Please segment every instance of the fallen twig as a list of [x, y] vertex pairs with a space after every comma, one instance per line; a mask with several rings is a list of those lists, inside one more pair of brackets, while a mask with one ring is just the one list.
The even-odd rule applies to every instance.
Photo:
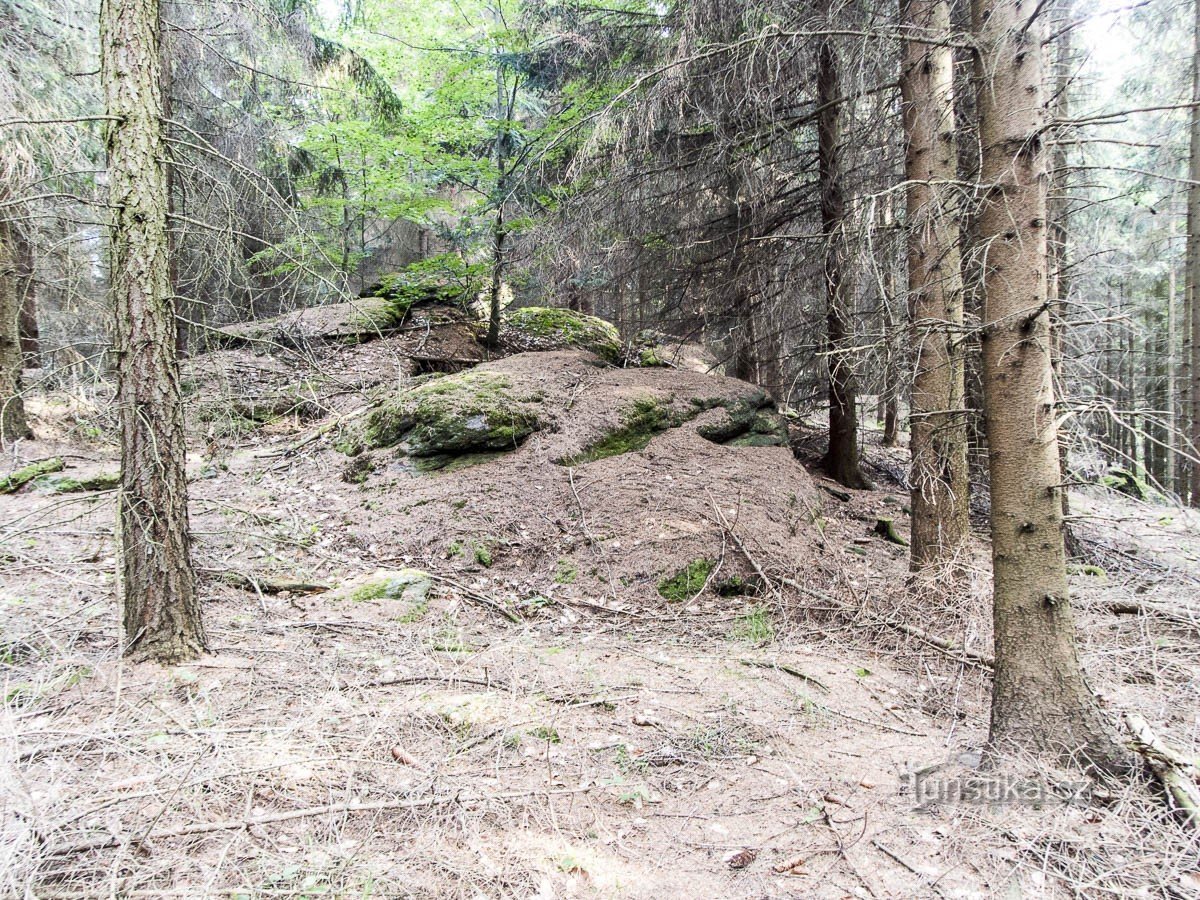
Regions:
[[1200, 772], [1195, 761], [1161, 741], [1142, 717], [1132, 713], [1126, 713], [1124, 719], [1132, 738], [1133, 749], [1146, 759], [1148, 765], [1161, 782], [1175, 805], [1189, 825], [1196, 827], [1200, 826], [1200, 788], [1195, 781]]
[[829, 688], [821, 681], [787, 664], [774, 662], [749, 659], [742, 658], [740, 664], [747, 666], [778, 670], [808, 682], [828, 693]]
[[431, 577], [436, 581], [447, 584], [459, 591], [466, 598], [483, 605], [498, 613], [513, 623], [521, 624], [522, 620], [518, 615], [491, 598], [466, 586], [457, 580], [444, 575], [430, 573]]
[[[158, 840], [205, 834], [222, 831], [240, 830], [304, 818], [343, 813], [364, 812], [427, 808], [454, 803], [463, 804], [510, 800], [538, 796], [555, 796], [577, 794], [591, 790], [592, 786], [575, 788], [535, 791], [524, 791], [495, 794], [466, 794], [460, 793], [415, 799], [368, 801], [359, 801], [304, 808], [236, 819], [193, 823], [155, 832], [153, 836]], [[141, 843], [151, 835], [148, 830], [140, 835], [115, 835], [67, 844], [49, 848], [48, 854], [58, 856]]]

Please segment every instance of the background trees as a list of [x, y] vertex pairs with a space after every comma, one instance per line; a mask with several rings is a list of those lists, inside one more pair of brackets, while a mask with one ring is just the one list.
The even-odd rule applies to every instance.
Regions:
[[[971, 487], [996, 522], [997, 632], [1005, 646], [1039, 650], [1062, 671], [1018, 677], [1075, 682], [1057, 520], [1045, 505], [1064, 483], [1105, 481], [1149, 498], [1154, 490], [1195, 503], [1197, 391], [1180, 396], [1199, 374], [1195, 286], [1195, 8], [1168, 1], [1120, 21], [1160, 53], [1192, 64], [1103, 71], [1070, 48], [1079, 24], [1066, 5], [1024, 7], [1021, 21], [979, 6], [974, 26], [998, 55], [981, 60], [978, 101], [953, 89], [971, 52], [965, 5], [911, 0], [898, 9], [864, 1], [810, 7], [788, 3], [410, 3], [373, 0], [333, 6], [274, 0], [236, 6], [166, 3], [156, 21], [159, 37], [123, 32], [127, 5], [77, 2], [70, 21], [6, 3], [5, 50], [45, 77], [38, 99], [6, 73], [0, 78], [13, 150], [0, 204], [0, 393], [6, 442], [21, 438], [21, 365], [48, 380], [115, 368], [129, 458], [127, 542], [130, 584], [157, 582], [189, 609], [179, 389], [166, 333], [178, 331], [185, 352], [201, 350], [215, 325], [349, 299], [409, 267], [455, 281], [487, 307], [487, 344], [497, 344], [504, 303], [570, 305], [613, 319], [627, 341], [704, 343], [726, 373], [767, 386], [807, 432], [812, 457], [846, 487], [866, 488], [863, 441], [895, 442], [906, 412], [910, 421], [914, 567], [953, 557], [967, 533], [966, 426], [982, 403], [963, 372], [983, 372], [992, 468]], [[149, 42], [166, 50], [164, 77], [137, 86], [148, 106], [131, 106], [118, 81], [158, 69], [156, 57], [121, 68], [117, 57]], [[91, 60], [100, 50], [110, 114], [101, 114]], [[116, 215], [111, 270], [103, 265], [102, 238], [110, 214]], [[1047, 627], [1008, 633], [1036, 605]], [[71, 22], [103, 14], [102, 40]], [[1061, 57], [1055, 72], [1042, 65], [1040, 35]], [[1053, 474], [1048, 465], [1059, 432], [1071, 439]], [[110, 138], [108, 167], [99, 165], [100, 122]], [[193, 652], [203, 640], [198, 628], [178, 652]], [[877, 436], [869, 409], [893, 426]], [[1080, 687], [1065, 706], [1089, 707]], [[1028, 65], [1018, 81], [1012, 54]]]

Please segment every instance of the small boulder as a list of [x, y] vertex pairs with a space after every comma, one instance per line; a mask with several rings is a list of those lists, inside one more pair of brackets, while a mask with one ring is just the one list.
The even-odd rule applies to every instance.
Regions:
[[511, 352], [581, 349], [592, 351], [609, 363], [619, 363], [624, 352], [617, 327], [602, 319], [563, 308], [526, 307], [507, 313], [502, 324], [500, 342]]
[[414, 605], [425, 604], [429, 592], [433, 586], [433, 578], [426, 572], [413, 568], [402, 568], [395, 570], [380, 569], [371, 575], [351, 581], [340, 588], [335, 595], [335, 599], [347, 599], [354, 602], [363, 602], [383, 599], [398, 600]]

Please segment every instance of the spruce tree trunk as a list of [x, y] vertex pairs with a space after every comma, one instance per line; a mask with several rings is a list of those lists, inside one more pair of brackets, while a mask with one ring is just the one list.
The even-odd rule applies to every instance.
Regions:
[[[1193, 49], [1193, 79], [1189, 160], [1189, 185], [1187, 195], [1187, 236], [1185, 270], [1185, 294], [1190, 320], [1189, 424], [1190, 452], [1193, 457], [1200, 455], [1200, 296], [1197, 292], [1200, 288], [1200, 0], [1195, 0], [1194, 44]], [[1191, 462], [1188, 468], [1189, 499], [1192, 507], [1200, 507], [1200, 463]]]
[[[1051, 170], [1048, 203], [1049, 298], [1051, 303], [1052, 365], [1056, 384], [1062, 384], [1063, 336], [1066, 321], [1069, 280], [1067, 261], [1069, 227], [1068, 216], [1069, 173], [1066, 146], [1061, 133], [1056, 136], [1050, 161]], [[1067, 122], [1070, 112], [1069, 100], [1073, 28], [1066, 27], [1071, 20], [1072, 0], [1059, 0], [1055, 25], [1063, 31], [1058, 39], [1054, 78], [1053, 117], [1056, 123]], [[1069, 481], [1069, 455], [1067, 437], [1060, 434], [1059, 446], [1060, 483], [1065, 484]], [[1077, 555], [1077, 547], [1068, 524], [1064, 533], [1070, 556]], [[1065, 488], [1060, 492], [1064, 517], [1070, 514], [1069, 493]]]
[[984, 301], [983, 364], [990, 479], [994, 583], [995, 670], [989, 745], [995, 751], [1047, 752], [1065, 760], [1080, 754], [1094, 766], [1121, 768], [1123, 757], [1086, 682], [1078, 659], [1066, 576], [1054, 399], [1052, 385], [1047, 254], [1047, 177], [1046, 173], [1043, 28], [1036, 0], [973, 0], [973, 23], [978, 48], [978, 95], [984, 195], [978, 230], [987, 250], [983, 279]]
[[[958, 227], [960, 188], [956, 185], [958, 157], [955, 135], [953, 56], [951, 48], [909, 39], [905, 46], [901, 77], [906, 154], [909, 295], [915, 357], [911, 409], [912, 493], [911, 566], [915, 569], [944, 564], [956, 555], [969, 532], [967, 448], [964, 373], [962, 349], [963, 293]], [[947, 0], [902, 0], [901, 27], [931, 39], [949, 38], [950, 14]]]
[[859, 466], [856, 387], [852, 357], [854, 289], [846, 271], [848, 260], [845, 203], [841, 155], [843, 100], [841, 93], [837, 59], [832, 40], [826, 39], [820, 45], [817, 62], [818, 144], [821, 215], [826, 244], [824, 265], [827, 299], [827, 330], [829, 417], [828, 449], [822, 463], [825, 472], [845, 487], [868, 490], [873, 485], [862, 473]]
[[0, 219], [0, 447], [17, 440], [33, 436], [26, 419], [22, 395], [21, 374], [23, 365], [20, 326], [23, 305], [23, 293], [18, 262], [16, 236], [11, 222]]
[[115, 315], [115, 340], [122, 461], [118, 508], [122, 599], [127, 653], [168, 663], [191, 659], [204, 650], [205, 640], [189, 547], [185, 446], [168, 257], [166, 151], [163, 131], [157, 0], [104, 0], [101, 9], [102, 82], [109, 116], [118, 117], [107, 133], [109, 200], [113, 215], [110, 249], [110, 292]]
[[891, 448], [897, 446], [899, 426], [899, 411], [898, 407], [900, 376], [900, 361], [902, 357], [890, 305], [896, 295], [894, 270], [888, 274], [888, 296], [881, 297], [882, 324], [884, 331], [884, 346], [883, 375], [880, 400], [880, 409], [883, 428], [881, 442], [884, 447]]

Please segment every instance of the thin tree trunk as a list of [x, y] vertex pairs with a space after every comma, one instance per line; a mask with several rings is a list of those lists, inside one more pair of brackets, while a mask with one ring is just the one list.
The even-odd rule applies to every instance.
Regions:
[[205, 640], [189, 547], [185, 445], [168, 262], [166, 154], [162, 118], [157, 0], [105, 0], [101, 9], [102, 81], [109, 115], [116, 119], [107, 133], [109, 200], [113, 213], [110, 250], [110, 292], [116, 320], [114, 350], [117, 362], [117, 405], [121, 428], [122, 469], [118, 503], [121, 579], [127, 653], [171, 663], [195, 657], [204, 649]]
[[40, 341], [37, 312], [37, 303], [34, 252], [28, 231], [18, 226], [14, 226], [13, 234], [16, 257], [16, 271], [20, 305], [19, 320], [19, 330], [20, 344], [25, 367], [39, 367]]
[[1166, 444], [1164, 451], [1164, 466], [1166, 474], [1165, 489], [1178, 493], [1180, 488], [1177, 476], [1176, 434], [1178, 401], [1177, 392], [1178, 379], [1176, 354], [1178, 337], [1177, 309], [1175, 296], [1176, 292], [1176, 274], [1173, 262], [1168, 269], [1166, 312], [1167, 324], [1165, 370], [1165, 409], [1164, 436]]
[[994, 751], [1047, 752], [1065, 760], [1080, 754], [1094, 765], [1117, 769], [1125, 761], [1083, 676], [1077, 653], [1067, 586], [1052, 376], [1047, 268], [1047, 202], [1043, 48], [1044, 30], [1036, 0], [972, 0], [973, 21], [978, 50], [978, 95], [984, 195], [979, 228], [985, 248], [983, 362], [990, 479], [994, 583], [995, 670], [989, 745]]
[[890, 269], [888, 277], [888, 296], [881, 296], [881, 311], [884, 336], [883, 382], [881, 387], [880, 408], [883, 430], [881, 441], [883, 447], [896, 447], [898, 441], [899, 421], [898, 401], [900, 378], [900, 366], [901, 354], [891, 309], [891, 304], [896, 294], [894, 269]]
[[508, 100], [503, 68], [498, 65], [495, 73], [496, 91], [496, 113], [499, 120], [495, 148], [495, 161], [497, 173], [497, 208], [493, 229], [492, 276], [489, 294], [489, 324], [486, 340], [487, 347], [498, 348], [501, 320], [501, 295], [503, 283], [503, 271], [507, 233], [504, 217], [505, 196], [507, 191], [506, 174], [507, 124], [512, 114], [512, 105]]
[[846, 271], [848, 260], [843, 175], [841, 169], [842, 116], [843, 110], [836, 53], [831, 39], [824, 39], [819, 47], [817, 65], [818, 145], [822, 224], [826, 243], [824, 269], [827, 297], [827, 329], [829, 416], [828, 450], [823, 460], [823, 470], [842, 485], [857, 489], [871, 488], [871, 483], [861, 472], [859, 462], [856, 389], [851, 348], [853, 344], [853, 314], [854, 291]]
[[15, 229], [11, 222], [0, 219], [0, 446], [4, 446], [14, 441], [33, 436], [26, 418], [22, 394], [21, 375], [23, 364], [20, 330], [23, 294], [18, 262]]
[[[1049, 297], [1051, 305], [1051, 331], [1052, 366], [1056, 385], [1062, 385], [1063, 336], [1069, 289], [1069, 277], [1067, 273], [1069, 172], [1067, 162], [1067, 147], [1059, 133], [1051, 154], [1051, 172], [1048, 203]], [[1056, 25], [1062, 30], [1057, 42], [1054, 80], [1053, 117], [1056, 124], [1067, 122], [1070, 113], [1069, 96], [1073, 28], [1065, 27], [1071, 20], [1072, 0], [1061, 0], [1057, 5]], [[1065, 435], [1059, 435], [1059, 456], [1060, 484], [1069, 481], [1069, 462], [1068, 441]], [[1069, 555], [1076, 555], [1075, 541], [1067, 524], [1064, 531]], [[1065, 488], [1060, 492], [1064, 517], [1070, 514], [1069, 492]]]
[[[908, 40], [905, 46], [901, 85], [907, 153], [908, 281], [915, 358], [911, 407], [912, 495], [911, 563], [914, 569], [944, 564], [957, 554], [969, 532], [965, 388], [962, 352], [963, 286], [959, 244], [957, 166], [953, 88], [953, 52], [949, 47]], [[947, 0], [904, 0], [901, 5], [901, 27], [925, 35], [950, 35], [950, 14]]]
[[[1193, 458], [1200, 453], [1200, 293], [1200, 185], [1200, 0], [1196, 0], [1192, 58], [1193, 78], [1189, 162], [1189, 185], [1187, 195], [1187, 235], [1185, 273], [1185, 294], [1190, 316], [1189, 436]], [[1189, 467], [1190, 504], [1200, 508], [1200, 463], [1192, 462]]]

